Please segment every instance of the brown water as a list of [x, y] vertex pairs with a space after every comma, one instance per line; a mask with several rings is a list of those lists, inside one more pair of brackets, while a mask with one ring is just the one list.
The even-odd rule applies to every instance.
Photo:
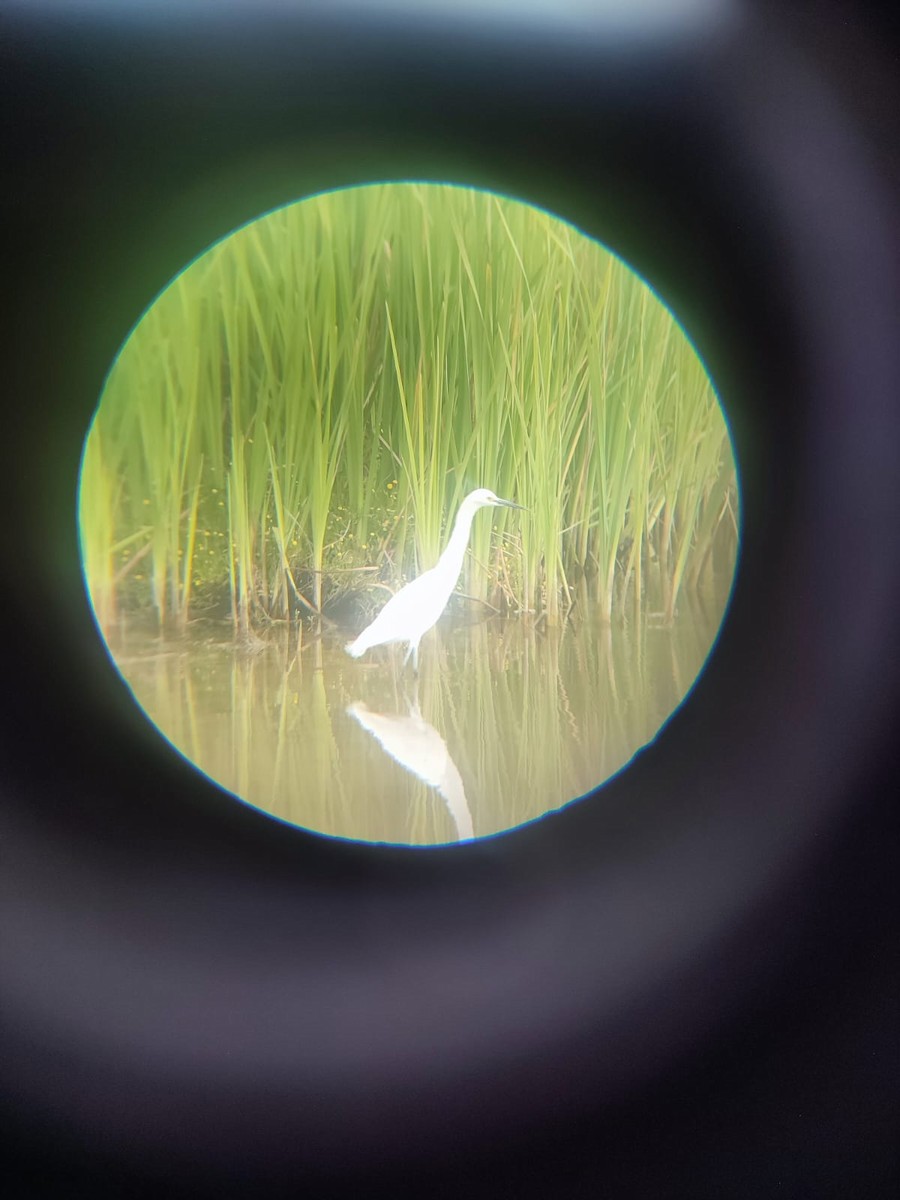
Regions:
[[227, 630], [205, 627], [178, 641], [123, 626], [107, 634], [111, 652], [141, 707], [179, 750], [222, 787], [277, 818], [324, 834], [375, 842], [434, 844], [494, 834], [538, 818], [587, 793], [616, 773], [653, 738], [689, 690], [705, 662], [720, 624], [727, 591], [721, 587], [704, 604], [683, 599], [673, 627], [665, 627], [652, 619], [609, 627], [590, 614], [553, 631], [536, 629], [521, 618], [495, 618], [467, 627], [444, 620], [421, 643], [419, 679], [402, 669], [403, 647], [378, 648], [356, 662], [343, 653], [346, 632], [305, 633], [301, 644], [289, 629], [274, 631], [251, 651], [236, 647]]

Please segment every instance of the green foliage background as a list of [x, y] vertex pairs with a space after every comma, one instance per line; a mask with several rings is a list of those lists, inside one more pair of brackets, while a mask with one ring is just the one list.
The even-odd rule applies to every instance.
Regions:
[[493, 510], [493, 521], [476, 522], [463, 589], [494, 605], [559, 622], [582, 580], [605, 617], [644, 611], [651, 594], [670, 620], [681, 588], [694, 586], [716, 557], [737, 555], [736, 469], [726, 423], [702, 364], [671, 315], [624, 263], [567, 224], [516, 201], [472, 190], [437, 185], [391, 184], [329, 193], [276, 211], [238, 231], [197, 259], [165, 290], [137, 324], [110, 372], [86, 445], [81, 482], [80, 525], [85, 572], [98, 620], [108, 626], [123, 605], [152, 607], [161, 624], [181, 624], [223, 595], [238, 629], [334, 607], [343, 595], [378, 582], [392, 588], [435, 561], [458, 502], [473, 487], [486, 486], [526, 506], [525, 514]]

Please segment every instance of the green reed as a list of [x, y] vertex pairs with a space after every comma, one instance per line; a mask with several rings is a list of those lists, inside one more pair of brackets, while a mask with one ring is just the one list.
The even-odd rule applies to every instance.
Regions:
[[461, 590], [481, 600], [556, 624], [571, 610], [583, 576], [605, 619], [646, 608], [651, 579], [662, 581], [664, 616], [671, 621], [682, 589], [694, 587], [718, 537], [737, 551], [737, 490], [728, 430], [704, 369], [673, 319], [641, 281], [606, 250], [551, 216], [508, 199], [460, 188], [406, 184], [350, 189], [278, 210], [216, 245], [183, 272], [139, 321], [110, 372], [86, 446], [80, 494], [81, 541], [86, 575], [100, 623], [110, 623], [122, 605], [153, 608], [160, 623], [183, 623], [224, 592], [237, 628], [327, 609], [331, 600], [373, 576], [392, 588], [437, 560], [458, 503], [469, 489], [484, 485], [528, 507], [525, 513], [496, 512], [476, 524]]

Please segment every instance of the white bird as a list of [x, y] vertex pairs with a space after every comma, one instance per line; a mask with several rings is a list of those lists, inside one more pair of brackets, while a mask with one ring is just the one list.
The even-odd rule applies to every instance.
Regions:
[[467, 495], [460, 506], [449, 543], [435, 566], [406, 585], [391, 598], [368, 627], [352, 642], [345, 647], [348, 654], [357, 659], [373, 646], [399, 642], [408, 644], [404, 667], [412, 656], [414, 672], [418, 672], [418, 646], [422, 637], [438, 620], [445, 608], [460, 575], [474, 515], [481, 508], [488, 506], [523, 507], [513, 502], [501, 499], [488, 489], [480, 488]]

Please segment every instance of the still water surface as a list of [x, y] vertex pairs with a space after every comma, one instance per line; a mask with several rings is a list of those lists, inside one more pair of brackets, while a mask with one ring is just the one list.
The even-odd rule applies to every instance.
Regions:
[[124, 625], [107, 632], [108, 647], [140, 705], [177, 749], [224, 788], [279, 819], [325, 834], [367, 841], [427, 845], [495, 834], [541, 816], [589, 792], [618, 771], [653, 738], [693, 684], [706, 659], [721, 622], [726, 596], [721, 589], [713, 602], [683, 600], [672, 628], [649, 619], [610, 627], [590, 613], [558, 629], [536, 629], [521, 618], [494, 618], [468, 626], [445, 618], [421, 643], [419, 680], [401, 669], [403, 647], [381, 648], [354, 662], [342, 649], [347, 634], [326, 630], [321, 637], [276, 630], [250, 651], [235, 646], [227, 632], [207, 625], [176, 641]]

